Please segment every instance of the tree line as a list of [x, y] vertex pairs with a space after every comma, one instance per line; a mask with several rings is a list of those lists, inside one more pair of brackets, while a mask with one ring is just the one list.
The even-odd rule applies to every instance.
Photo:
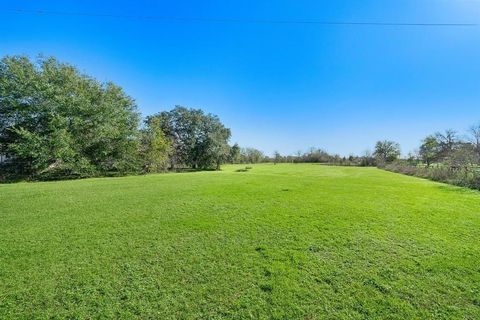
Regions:
[[407, 157], [403, 159], [399, 159], [385, 164], [384, 168], [391, 171], [412, 175], [433, 180], [470, 188], [480, 189], [480, 123], [471, 127], [466, 134], [462, 135], [453, 130], [447, 130], [429, 135], [422, 140], [418, 149]]
[[295, 155], [283, 156], [279, 152], [274, 152], [273, 157], [268, 160], [277, 163], [287, 162], [292, 163], [318, 163], [349, 166], [375, 166], [387, 170], [471, 188], [480, 189], [480, 123], [471, 127], [466, 134], [462, 135], [453, 130], [447, 130], [429, 135], [422, 140], [418, 149], [402, 158], [400, 145], [396, 142], [388, 140], [377, 141], [372, 152], [366, 151], [362, 156], [351, 155], [347, 157], [342, 157], [338, 155], [333, 155], [322, 149], [312, 148], [308, 151], [303, 153], [299, 152]]
[[400, 145], [393, 141], [383, 140], [376, 142], [373, 153], [368, 151], [361, 155], [339, 156], [318, 148], [285, 156], [276, 151], [271, 157], [254, 148], [242, 148], [238, 144], [230, 145], [231, 132], [216, 115], [206, 113], [200, 109], [194, 109], [178, 106], [169, 111], [163, 111], [142, 119], [135, 101], [118, 86], [111, 82], [103, 83], [78, 71], [75, 67], [52, 58], [40, 58], [34, 61], [24, 56], [6, 56], [0, 62], [0, 181], [11, 181], [23, 179], [42, 180], [163, 172], [169, 170], [192, 170], [219, 169], [222, 163], [317, 163], [356, 166], [377, 166], [389, 170], [480, 189], [480, 124], [470, 128], [467, 135], [461, 136], [451, 129], [429, 135], [423, 139], [417, 151], [401, 159]]
[[266, 157], [266, 162], [281, 163], [316, 163], [333, 165], [348, 166], [370, 166], [374, 164], [371, 155], [367, 154], [360, 156], [355, 155], [351, 155], [347, 157], [336, 154], [329, 154], [326, 150], [319, 148], [312, 147], [307, 152], [297, 151], [295, 155], [291, 155], [283, 156], [277, 151], [274, 152], [272, 157]]
[[255, 149], [229, 145], [231, 131], [223, 125], [218, 117], [200, 110], [177, 106], [173, 110], [160, 112], [142, 120], [135, 101], [118, 86], [110, 82], [102, 83], [78, 71], [75, 67], [52, 58], [39, 58], [35, 62], [24, 56], [6, 56], [0, 62], [0, 179], [5, 181], [22, 179], [39, 180], [161, 172], [168, 170], [199, 169], [218, 169], [224, 162], [258, 162], [264, 159], [264, 154]]

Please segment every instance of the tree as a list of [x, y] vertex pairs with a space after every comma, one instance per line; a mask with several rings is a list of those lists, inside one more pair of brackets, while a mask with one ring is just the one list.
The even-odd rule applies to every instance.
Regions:
[[477, 155], [477, 164], [480, 160], [480, 123], [470, 127], [469, 131], [471, 138], [470, 136], [470, 140], [474, 147], [474, 149]]
[[229, 150], [228, 141], [231, 135], [230, 129], [227, 128], [222, 124], [217, 116], [210, 114], [205, 114], [201, 109], [190, 109], [180, 106], [176, 106], [173, 110], [164, 112], [148, 117], [147, 122], [154, 118], [159, 118], [159, 124], [166, 137], [172, 142], [173, 153], [171, 159], [171, 167], [186, 166], [195, 169], [219, 168], [221, 163], [225, 162], [228, 158]]
[[467, 170], [469, 170], [474, 163], [478, 160], [476, 152], [473, 144], [463, 142], [459, 142], [457, 146], [454, 150], [450, 152], [448, 159], [446, 159], [446, 163], [453, 169], [457, 169], [461, 168]]
[[277, 151], [274, 151], [274, 155], [273, 160], [275, 165], [276, 164], [280, 162], [281, 162], [282, 158], [281, 154]]
[[440, 148], [440, 153], [439, 155], [441, 158], [445, 158], [449, 156], [449, 155], [454, 149], [459, 141], [456, 131], [452, 130], [448, 129], [450, 130], [445, 130], [444, 134], [440, 132], [435, 133], [435, 137], [437, 141]]
[[237, 142], [230, 148], [229, 155], [229, 159], [230, 163], [238, 163], [240, 160], [240, 148]]
[[141, 148], [140, 153], [143, 164], [143, 170], [148, 173], [165, 171], [168, 167], [168, 162], [171, 150], [171, 145], [170, 143], [161, 129], [159, 118], [152, 118], [145, 122], [145, 127], [141, 132]]
[[259, 163], [265, 160], [265, 156], [262, 151], [259, 150], [254, 148], [243, 148], [241, 151], [241, 158], [243, 163]]
[[392, 141], [384, 140], [383, 141], [379, 141], [376, 143], [374, 155], [380, 163], [387, 163], [392, 162], [397, 159], [400, 155], [401, 154], [400, 149], [400, 145], [397, 143]]
[[204, 129], [207, 134], [203, 142], [202, 147], [203, 157], [201, 158], [200, 165], [203, 168], [209, 168], [213, 162], [216, 170], [220, 170], [220, 166], [228, 160], [230, 148], [228, 144], [231, 134], [230, 129], [224, 127], [217, 117], [209, 116], [205, 118]]
[[128, 172], [137, 170], [138, 131], [139, 115], [135, 102], [113, 83], [101, 83], [81, 73], [71, 65], [61, 63], [54, 58], [40, 58], [36, 63], [23, 56], [3, 57], [0, 63], [0, 152], [11, 160], [3, 163], [3, 170], [8, 170], [12, 175], [34, 178], [53, 178], [67, 176], [87, 176], [117, 172]]
[[419, 152], [418, 150], [414, 150], [414, 151], [409, 152], [406, 159], [408, 164], [412, 166], [416, 166], [420, 160], [419, 156]]
[[330, 155], [325, 150], [318, 148], [311, 147], [309, 151], [302, 155], [302, 162], [315, 163], [327, 163], [332, 161], [335, 157]]
[[419, 149], [419, 154], [421, 157], [424, 163], [429, 167], [433, 161], [437, 160], [440, 156], [441, 150], [440, 144], [436, 137], [436, 136], [432, 135], [428, 136], [423, 140], [421, 145]]
[[360, 164], [363, 166], [373, 166], [375, 165], [375, 161], [374, 156], [373, 156], [371, 151], [367, 149], [367, 150], [364, 151], [362, 157], [361, 155], [361, 160]]

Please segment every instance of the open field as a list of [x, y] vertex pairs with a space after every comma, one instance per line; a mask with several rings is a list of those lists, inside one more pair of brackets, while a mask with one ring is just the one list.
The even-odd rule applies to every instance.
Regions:
[[195, 318], [270, 319], [411, 319], [471, 319], [480, 318], [480, 193], [370, 168], [330, 167], [318, 165], [255, 165], [249, 172], [236, 172], [241, 166], [226, 166], [223, 171], [140, 176], [43, 183], [0, 185], [0, 318], [128, 318], [189, 319]]

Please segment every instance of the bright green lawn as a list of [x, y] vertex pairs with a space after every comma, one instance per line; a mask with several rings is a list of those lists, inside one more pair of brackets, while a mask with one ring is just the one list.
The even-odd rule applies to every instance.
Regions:
[[248, 172], [235, 172], [242, 166], [227, 166], [223, 171], [156, 175], [58, 182], [0, 185], [0, 318], [125, 318], [191, 319], [196, 318], [225, 319], [372, 319], [480, 319], [480, 193], [370, 168], [329, 167], [311, 164], [299, 165], [256, 165]]

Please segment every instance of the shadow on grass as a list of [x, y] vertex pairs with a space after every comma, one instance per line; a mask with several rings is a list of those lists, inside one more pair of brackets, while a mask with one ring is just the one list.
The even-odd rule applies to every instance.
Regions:
[[453, 185], [438, 185], [437, 188], [443, 191], [454, 192], [464, 194], [480, 194], [480, 190], [468, 188], [469, 187], [465, 187]]
[[174, 169], [166, 171], [168, 174], [168, 172], [177, 173], [184, 173], [201, 172], [219, 171], [221, 171], [216, 169], [211, 168], [201, 169], [183, 168], [177, 168], [175, 169]]
[[182, 173], [202, 172], [219, 171], [221, 170], [211, 169], [213, 168], [202, 169], [180, 168], [173, 169], [160, 172], [153, 172], [149, 173], [143, 172], [104, 172], [86, 175], [76, 174], [58, 174], [49, 176], [45, 175], [32, 176], [24, 175], [6, 175], [0, 176], [0, 184], [13, 184], [23, 182], [27, 182], [31, 183], [38, 182], [52, 182], [59, 181], [76, 180], [80, 180], [94, 178], [114, 178], [132, 176], [143, 176], [153, 174]]

